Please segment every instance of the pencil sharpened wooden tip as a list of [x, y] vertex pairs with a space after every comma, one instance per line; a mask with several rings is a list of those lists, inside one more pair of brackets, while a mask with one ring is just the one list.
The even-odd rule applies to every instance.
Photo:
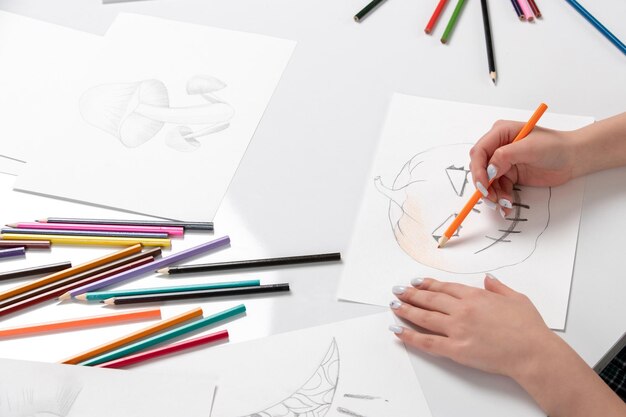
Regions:
[[110, 298], [102, 301], [100, 302], [106, 305], [113, 305], [115, 304], [115, 300], [114, 298]]
[[492, 72], [491, 71], [490, 76], [494, 85], [496, 85], [497, 76], [496, 72]]
[[169, 268], [165, 267], [167, 268], [162, 268], [157, 270], [157, 273], [164, 274], [169, 274]]
[[444, 235], [445, 236], [441, 236], [438, 242], [438, 248], [443, 248], [447, 243], [449, 239]]
[[81, 301], [87, 301], [87, 295], [85, 294], [80, 294], [76, 296], [75, 299]]
[[70, 299], [71, 297], [70, 293], [65, 293], [57, 298], [58, 301], [65, 301]]
[[5, 226], [13, 228], [17, 227], [17, 223], [9, 223], [11, 224], [6, 224]]
[[47, 223], [47, 218], [43, 218], [45, 219], [40, 219], [36, 220], [36, 222], [45, 223]]

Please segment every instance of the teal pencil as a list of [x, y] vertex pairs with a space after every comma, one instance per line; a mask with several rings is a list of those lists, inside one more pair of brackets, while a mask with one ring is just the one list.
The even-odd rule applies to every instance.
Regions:
[[441, 43], [447, 43], [453, 31], [461, 11], [466, 0], [458, 0], [457, 4], [441, 38]]
[[237, 315], [245, 313], [246, 309], [245, 305], [241, 304], [234, 307], [204, 318], [171, 330], [161, 334], [134, 343], [80, 363], [80, 365], [91, 366], [106, 362], [133, 354], [145, 349], [180, 336], [227, 319]]
[[78, 295], [75, 299], [83, 301], [96, 301], [105, 300], [109, 298], [129, 296], [140, 295], [160, 294], [165, 293], [189, 291], [218, 289], [254, 286], [260, 286], [260, 280], [246, 280], [242, 281], [238, 281], [214, 283], [164, 287], [137, 289], [110, 291], [90, 292]]

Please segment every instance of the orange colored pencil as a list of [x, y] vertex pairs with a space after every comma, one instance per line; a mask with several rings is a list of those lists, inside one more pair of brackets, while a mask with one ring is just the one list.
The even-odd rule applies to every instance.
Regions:
[[120, 259], [139, 252], [143, 249], [141, 244], [136, 244], [119, 251], [113, 253], [76, 266], [71, 268], [66, 269], [41, 278], [10, 289], [0, 293], [0, 301], [4, 300], [62, 279], [91, 269]]
[[169, 328], [174, 327], [186, 321], [202, 317], [203, 311], [198, 307], [179, 315], [159, 322], [153, 325], [109, 342], [63, 360], [59, 363], [68, 364], [77, 364], [106, 352], [128, 344], [159, 332]]
[[17, 337], [37, 334], [46, 332], [65, 331], [75, 330], [81, 328], [118, 324], [130, 321], [157, 319], [161, 319], [161, 312], [159, 308], [154, 309], [144, 309], [112, 314], [87, 317], [51, 322], [35, 324], [26, 326], [0, 329], [0, 338]]
[[[446, 230], [439, 240], [438, 245], [439, 248], [443, 248], [459, 227], [481, 197], [482, 197], [482, 193], [478, 190], [476, 190], [454, 220]], [[517, 135], [513, 141], [514, 142], [518, 141], [526, 137], [532, 130], [538, 121], [547, 109], [547, 104], [541, 103], [530, 118]], [[494, 179], [491, 179], [488, 184], [491, 185]]]

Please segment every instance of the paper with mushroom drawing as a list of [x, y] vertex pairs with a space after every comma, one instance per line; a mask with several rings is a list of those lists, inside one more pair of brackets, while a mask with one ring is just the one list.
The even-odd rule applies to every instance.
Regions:
[[204, 363], [219, 383], [212, 413], [212, 417], [295, 417], [300, 416], [331, 417], [377, 417], [400, 416], [430, 417], [430, 412], [405, 348], [388, 330], [388, 326], [394, 323], [393, 315], [389, 311], [350, 320], [276, 335], [244, 343], [224, 345], [180, 357], [179, 365]]
[[294, 42], [258, 35], [225, 30], [131, 14], [120, 14], [107, 34], [107, 45], [88, 73], [73, 82], [74, 88], [66, 93], [72, 96], [73, 106], [57, 111], [66, 129], [52, 132], [38, 143], [42, 150], [16, 182], [17, 189], [55, 196], [166, 218], [185, 220], [212, 220], [295, 46]]
[[146, 416], [157, 417], [183, 416], [188, 417], [206, 417], [210, 415], [216, 387], [213, 381], [206, 377], [170, 373], [166, 375], [151, 372], [114, 370], [77, 366], [0, 359], [0, 417], [42, 416], [73, 417], [107, 417], [111, 416], [126, 417]]
[[[516, 187], [513, 193], [513, 212], [505, 219], [482, 203], [476, 206], [463, 223], [457, 235], [442, 249], [436, 248], [438, 239], [475, 190], [469, 168], [469, 149], [498, 119], [527, 120], [533, 112], [502, 108], [441, 101], [395, 94], [391, 102], [373, 166], [365, 181], [365, 192], [349, 249], [344, 256], [344, 266], [338, 294], [340, 299], [384, 305], [392, 298], [391, 287], [398, 284], [408, 284], [412, 278], [428, 276], [482, 287], [485, 272], [491, 273], [513, 288], [528, 295], [538, 308], [547, 324], [554, 329], [564, 329], [574, 263], [585, 179], [578, 179], [562, 186], [550, 188]], [[593, 122], [591, 118], [546, 113], [539, 122], [540, 126], [571, 131]]]

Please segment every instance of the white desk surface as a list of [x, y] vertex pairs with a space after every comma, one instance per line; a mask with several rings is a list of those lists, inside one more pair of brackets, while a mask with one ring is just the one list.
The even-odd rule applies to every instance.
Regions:
[[[479, 1], [468, 1], [449, 45], [443, 46], [437, 40], [453, 7], [449, 4], [433, 38], [423, 34], [423, 29], [437, 1], [389, 0], [360, 25], [351, 18], [367, 1], [357, 0], [322, 0], [312, 1], [274, 0], [154, 0], [102, 5], [100, 0], [0, 0], [2, 9], [102, 35], [119, 11], [134, 12], [297, 40], [298, 45], [231, 186], [217, 221], [217, 234], [228, 233], [234, 238], [233, 252], [245, 256], [346, 250], [363, 188], [364, 178], [371, 160], [392, 91], [415, 95], [475, 103], [531, 109], [544, 100], [553, 112], [595, 116], [600, 119], [626, 110], [626, 58], [564, 1], [538, 1], [545, 18], [535, 23], [519, 23], [509, 1], [490, 2], [499, 82], [495, 88], [488, 77]], [[566, 332], [560, 334], [592, 365], [624, 331], [626, 282], [622, 261], [625, 255], [620, 232], [626, 230], [626, 168], [588, 177]], [[340, 265], [288, 268], [262, 275], [272, 281], [290, 281], [294, 292], [289, 296], [251, 299], [247, 318], [230, 324], [234, 342], [381, 311], [376, 307], [335, 301], [335, 292], [341, 269]], [[448, 361], [415, 354], [414, 365], [434, 416], [524, 416], [541, 414], [519, 387], [506, 379], [462, 368]], [[585, 1], [585, 6], [620, 38], [626, 41], [626, 1], [607, 0], [600, 2]], [[21, 352], [0, 344], [0, 356], [47, 360], [39, 344]], [[176, 358], [146, 366], [151, 369], [174, 369]], [[62, 337], [48, 336], [61, 344]]]

